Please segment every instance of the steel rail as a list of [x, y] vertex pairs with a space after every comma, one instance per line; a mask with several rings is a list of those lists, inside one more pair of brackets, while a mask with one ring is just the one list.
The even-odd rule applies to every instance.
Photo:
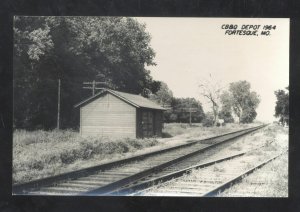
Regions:
[[262, 146], [246, 151], [245, 151], [218, 159], [188, 167], [178, 171], [172, 172], [168, 174], [148, 180], [141, 183], [136, 182], [132, 182], [133, 185], [123, 188], [117, 190], [110, 193], [108, 194], [113, 195], [118, 195], [116, 196], [123, 195], [127, 195], [131, 193], [135, 193], [135, 195], [141, 192], [138, 191], [140, 191], [154, 185], [168, 181], [183, 176], [183, 175], [188, 173], [194, 169], [204, 168], [224, 161], [233, 159], [244, 155], [248, 153], [261, 148], [265, 146], [266, 145], [262, 145]]
[[256, 170], [260, 168], [274, 160], [282, 155], [288, 151], [289, 150], [286, 150], [279, 154], [261, 163], [253, 168], [251, 168], [247, 170], [241, 174], [232, 179], [231, 179], [219, 186], [209, 191], [202, 196], [205, 197], [211, 197], [217, 195], [217, 194], [222, 192], [226, 189], [233, 186], [235, 184], [242, 180], [244, 177], [252, 173]]
[[[208, 138], [199, 140], [191, 140], [189, 143], [175, 146], [173, 147], [167, 148], [157, 151], [150, 152], [145, 154], [138, 155], [106, 163], [91, 167], [86, 168], [79, 170], [66, 173], [29, 182], [21, 184], [13, 185], [12, 190], [13, 188], [13, 194], [26, 194], [26, 191], [44, 186], [48, 186], [62, 181], [75, 179], [79, 177], [90, 175], [96, 172], [103, 170], [109, 169], [113, 167], [128, 163], [137, 160], [141, 160], [145, 158], [178, 149], [191, 146], [198, 143], [211, 140], [233, 134], [245, 132], [239, 136], [249, 133], [266, 126], [267, 125], [262, 125], [256, 127], [235, 131], [228, 133]], [[161, 166], [150, 169], [134, 175], [130, 178], [115, 182], [113, 185], [107, 186], [102, 188], [102, 191], [107, 192], [114, 187], [124, 185], [130, 181], [128, 180], [137, 179], [150, 172], [157, 170], [172, 164], [168, 162]], [[86, 193], [86, 195], [93, 194], [99, 191], [98, 189], [90, 192]], [[179, 158], [174, 160], [174, 162], [179, 161], [185, 159], [185, 156]], [[199, 151], [192, 153], [195, 154], [199, 152]]]
[[223, 143], [252, 132], [257, 129], [257, 127], [254, 129], [252, 129], [240, 135], [238, 135], [232, 138], [226, 139], [224, 141], [216, 143], [192, 152], [183, 156], [177, 158], [161, 164], [152, 168], [144, 170], [140, 172], [130, 176], [106, 185], [102, 187], [82, 193], [84, 195], [107, 195], [127, 184], [142, 178], [154, 172], [156, 172], [165, 168], [173, 164], [175, 164], [186, 159], [203, 152], [213, 148], [217, 146], [221, 143]]

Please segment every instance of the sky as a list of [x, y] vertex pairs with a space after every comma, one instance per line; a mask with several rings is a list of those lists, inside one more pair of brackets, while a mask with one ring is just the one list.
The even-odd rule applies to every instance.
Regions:
[[[199, 85], [203, 79], [208, 79], [210, 75], [223, 86], [227, 86], [232, 82], [243, 80], [250, 82], [251, 86], [251, 91], [255, 91], [259, 94], [261, 101], [257, 109], [257, 115], [256, 120], [271, 122], [275, 120], [274, 115], [276, 98], [274, 94], [274, 90], [283, 89], [289, 85], [289, 19], [243, 18], [151, 18], [142, 17], [144, 18], [135, 18], [138, 22], [146, 24], [146, 30], [152, 37], [150, 45], [156, 53], [154, 61], [158, 65], [146, 67], [150, 70], [154, 79], [162, 81], [166, 83], [173, 93], [174, 97], [194, 97], [202, 103], [205, 112], [210, 111], [210, 105], [208, 101], [200, 95], [200, 90]], [[243, 25], [260, 25], [258, 32], [259, 36], [225, 35], [225, 29], [221, 29], [223, 24], [236, 25], [240, 30]], [[270, 30], [270, 36], [262, 36], [260, 34], [264, 25], [271, 25], [277, 28]]]

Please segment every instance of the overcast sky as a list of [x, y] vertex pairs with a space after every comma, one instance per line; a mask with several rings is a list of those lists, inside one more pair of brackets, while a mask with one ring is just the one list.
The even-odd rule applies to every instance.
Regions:
[[[283, 89], [289, 85], [289, 19], [264, 19], [258, 18], [254, 19], [194, 18], [135, 18], [140, 22], [146, 24], [147, 31], [152, 35], [151, 45], [156, 53], [155, 61], [158, 65], [153, 67], [148, 67], [154, 79], [166, 82], [173, 93], [175, 97], [193, 97], [201, 101], [204, 107], [205, 112], [210, 110], [209, 104], [200, 95], [200, 89], [198, 86], [202, 78], [207, 78], [210, 74], [224, 85], [241, 80], [247, 80], [251, 85], [251, 90], [257, 92], [261, 98], [261, 102], [257, 110], [257, 120], [266, 121], [274, 121], [274, 110], [276, 99], [273, 91], [279, 89]], [[240, 27], [243, 25], [261, 25], [259, 31], [265, 25], [276, 25], [276, 29], [271, 31], [271, 36], [247, 36], [225, 35], [225, 30], [221, 29], [222, 24], [236, 24]]]

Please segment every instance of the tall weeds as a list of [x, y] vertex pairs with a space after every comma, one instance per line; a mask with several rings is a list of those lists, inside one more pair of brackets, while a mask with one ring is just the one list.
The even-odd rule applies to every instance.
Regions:
[[42, 131], [42, 130], [31, 132], [20, 130], [15, 130], [13, 137], [13, 183], [19, 183], [51, 175], [55, 175], [61, 173], [69, 165], [76, 162], [83, 162], [95, 158], [99, 159], [99, 163], [103, 159], [130, 152], [147, 147], [153, 146], [157, 144], [157, 140], [153, 138], [145, 139], [125, 139], [113, 140], [95, 137], [83, 138], [76, 132], [70, 130], [58, 131]]

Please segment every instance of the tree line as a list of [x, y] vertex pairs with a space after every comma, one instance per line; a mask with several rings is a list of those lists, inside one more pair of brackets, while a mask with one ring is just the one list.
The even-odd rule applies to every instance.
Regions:
[[250, 83], [246, 81], [233, 82], [229, 84], [229, 88], [227, 89], [222, 88], [220, 83], [217, 82], [212, 79], [203, 81], [199, 86], [202, 96], [204, 97], [210, 102], [211, 108], [211, 112], [204, 113], [201, 102], [200, 102], [193, 98], [174, 98], [172, 92], [165, 83], [162, 82], [160, 88], [157, 93], [150, 96], [150, 98], [163, 106], [168, 106], [169, 110], [164, 113], [165, 122], [179, 122], [188, 123], [190, 114], [193, 122], [202, 122], [206, 126], [210, 126], [217, 125], [218, 119], [223, 119], [224, 123], [230, 123], [234, 122], [234, 115], [238, 118], [238, 123], [249, 123], [253, 122], [257, 115], [256, 110], [260, 102], [260, 97], [256, 92], [252, 91]]
[[279, 123], [282, 125], [289, 125], [289, 87], [290, 86], [286, 87], [286, 91], [281, 89], [277, 90], [274, 92], [276, 97], [277, 101], [276, 100], [275, 112], [274, 116], [278, 118], [279, 118]]
[[[164, 113], [164, 122], [204, 123], [208, 126], [216, 125], [219, 119], [223, 119], [227, 123], [233, 122], [236, 116], [239, 123], [251, 123], [257, 116], [256, 110], [260, 102], [260, 97], [256, 92], [252, 91], [250, 83], [246, 81], [231, 82], [226, 89], [210, 77], [199, 84], [199, 89], [202, 96], [207, 99], [211, 107], [211, 112], [204, 112], [201, 102], [194, 98], [175, 98], [166, 83], [153, 79], [146, 67], [155, 65], [155, 53], [150, 44], [151, 36], [146, 30], [146, 26], [132, 18], [116, 17], [20, 17], [16, 16], [14, 20], [14, 53], [13, 57], [14, 83], [14, 127], [29, 129], [52, 129], [56, 127], [57, 100], [58, 80], [61, 79], [61, 124], [64, 128], [77, 127], [79, 122], [79, 112], [72, 107], [77, 103], [91, 95], [90, 91], [83, 89], [83, 81], [105, 80], [110, 88], [136, 94], [140, 94], [169, 109]], [[288, 93], [279, 89], [275, 94], [277, 98], [276, 112], [275, 116], [280, 118], [281, 122], [288, 122]]]
[[68, 128], [78, 126], [78, 111], [73, 110], [73, 105], [90, 96], [90, 91], [82, 89], [82, 82], [96, 80], [102, 75], [111, 88], [131, 93], [140, 94], [147, 97], [151, 93], [155, 93], [159, 88], [161, 82], [153, 80], [146, 66], [155, 65], [154, 59], [155, 53], [149, 44], [151, 37], [144, 25], [131, 18], [113, 17], [20, 17], [16, 16], [14, 20], [14, 53], [13, 57], [14, 85], [14, 127], [19, 128], [34, 129], [38, 128], [53, 129], [56, 125], [58, 79], [61, 79], [61, 126]]
[[[218, 120], [222, 119], [226, 123], [230, 123], [235, 122], [234, 115], [239, 123], [252, 123], [255, 119], [257, 115], [256, 110], [261, 100], [259, 95], [255, 92], [251, 90], [251, 84], [244, 80], [230, 83], [226, 90], [220, 83], [215, 81], [210, 75], [210, 80], [203, 80], [199, 85], [201, 95], [207, 99], [211, 106], [211, 111], [204, 113], [201, 102], [193, 98], [175, 98], [172, 92], [168, 87], [166, 83], [161, 82], [161, 86], [157, 93], [150, 95], [150, 99], [169, 109], [164, 113], [164, 118], [165, 122], [177, 122], [188, 123], [190, 120], [190, 114], [192, 118], [192, 122], [201, 122], [205, 126], [209, 126], [218, 125]], [[281, 89], [275, 91], [274, 93], [277, 99], [275, 107], [275, 112], [274, 116], [279, 119], [279, 123], [283, 125], [289, 125], [289, 87], [286, 87], [286, 91]], [[193, 108], [193, 113], [189, 113], [189, 109]]]

